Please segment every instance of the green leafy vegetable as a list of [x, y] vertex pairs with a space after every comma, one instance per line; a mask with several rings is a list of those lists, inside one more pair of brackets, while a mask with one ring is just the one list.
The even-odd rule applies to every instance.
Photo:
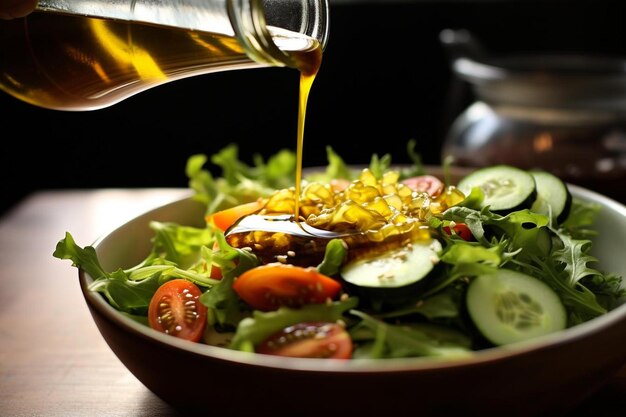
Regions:
[[241, 320], [249, 315], [249, 310], [239, 298], [232, 288], [232, 284], [236, 277], [245, 271], [259, 265], [259, 262], [256, 256], [246, 251], [228, 246], [222, 236], [218, 241], [221, 254], [218, 264], [221, 265], [223, 277], [219, 283], [201, 295], [200, 300], [209, 310], [208, 317], [209, 323], [228, 329], [236, 327]]
[[350, 313], [360, 318], [360, 322], [351, 329], [350, 333], [353, 340], [359, 342], [360, 346], [355, 353], [356, 357], [375, 358], [373, 359], [425, 356], [444, 357], [448, 359], [461, 358], [468, 358], [471, 354], [471, 340], [460, 332], [449, 328], [426, 324], [394, 325], [378, 320], [363, 312], [351, 309]]
[[[151, 221], [152, 248], [144, 260], [131, 268], [105, 272], [92, 246], [78, 246], [69, 232], [59, 241], [53, 254], [56, 258], [68, 260], [94, 278], [89, 290], [101, 293], [109, 303], [127, 317], [147, 325], [146, 313], [153, 295], [160, 285], [174, 278], [183, 278], [196, 284], [203, 291], [200, 300], [208, 309], [208, 334], [217, 335], [226, 348], [252, 352], [266, 338], [290, 325], [311, 321], [344, 322], [355, 345], [354, 358], [392, 358], [422, 356], [445, 358], [465, 358], [485, 343], [477, 338], [466, 314], [465, 295], [469, 284], [478, 276], [492, 274], [500, 268], [517, 270], [544, 282], [556, 292], [568, 312], [568, 325], [572, 326], [606, 313], [626, 295], [622, 277], [597, 269], [598, 261], [591, 253], [594, 221], [600, 212], [600, 206], [574, 198], [568, 218], [560, 225], [554, 225], [547, 216], [525, 209], [502, 216], [480, 206], [485, 196], [477, 186], [460, 203], [441, 212], [428, 213], [426, 220], [432, 234], [443, 246], [437, 256], [439, 264], [427, 278], [414, 299], [384, 310], [372, 312], [354, 296], [348, 293], [322, 304], [307, 304], [299, 308], [282, 307], [272, 312], [253, 311], [233, 290], [233, 284], [243, 272], [260, 265], [260, 260], [249, 250], [230, 247], [223, 232], [210, 226], [194, 227], [167, 222]], [[206, 205], [206, 214], [273, 195], [278, 190], [292, 187], [295, 176], [296, 156], [291, 150], [281, 150], [266, 160], [255, 154], [253, 166], [239, 160], [237, 145], [229, 145], [210, 157], [203, 154], [192, 155], [187, 161], [186, 172], [195, 199]], [[341, 281], [341, 268], [351, 254], [349, 245], [343, 239], [332, 239], [326, 245], [323, 260], [316, 267], [320, 273]], [[360, 172], [348, 166], [329, 145], [326, 149], [328, 164], [326, 170], [307, 173], [304, 181], [356, 180]], [[425, 174], [420, 155], [415, 151], [416, 141], [410, 140], [406, 152], [414, 164], [396, 169], [401, 180]], [[381, 178], [392, 166], [391, 156], [374, 154], [367, 166], [375, 178]], [[466, 224], [472, 234], [471, 242], [445, 231], [460, 223]], [[445, 165], [446, 184], [453, 186], [449, 180], [450, 160]], [[221, 169], [221, 176], [211, 174], [211, 168]], [[232, 333], [232, 338], [225, 346], [223, 340]], [[376, 295], [372, 295], [371, 305], [376, 305]], [[213, 275], [215, 269], [219, 270], [220, 276]]]

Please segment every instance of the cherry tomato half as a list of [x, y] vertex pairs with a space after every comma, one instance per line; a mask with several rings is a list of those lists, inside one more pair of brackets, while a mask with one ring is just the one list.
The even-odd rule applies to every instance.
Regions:
[[313, 358], [350, 359], [352, 355], [353, 344], [349, 335], [343, 327], [336, 323], [316, 322], [302, 323], [287, 327], [264, 340], [256, 349], [258, 353], [290, 357]]
[[276, 263], [270, 263], [253, 268], [240, 275], [234, 282], [232, 288], [245, 302], [255, 309], [263, 311], [270, 311], [275, 310], [282, 306], [297, 307], [307, 304], [317, 304], [324, 303], [328, 298], [332, 299], [336, 297], [341, 288], [341, 284], [331, 278], [321, 274], [312, 268], [305, 268], [288, 264]]
[[183, 339], [196, 342], [201, 339], [206, 325], [207, 309], [199, 300], [201, 293], [200, 289], [193, 283], [183, 279], [174, 279], [160, 286], [153, 296], [149, 305], [148, 320], [151, 328]]
[[[467, 241], [471, 241], [475, 239], [474, 238], [468, 226], [464, 223], [456, 223], [453, 228], [454, 231], [458, 236]], [[451, 231], [449, 226], [444, 226], [443, 229], [446, 233], [450, 235]]]
[[445, 189], [445, 184], [438, 178], [434, 176], [430, 175], [421, 175], [403, 180], [402, 183], [410, 187], [412, 190], [420, 192], [426, 192], [430, 195], [434, 197], [438, 196]]
[[225, 231], [240, 219], [246, 215], [252, 214], [262, 209], [266, 202], [263, 198], [253, 202], [243, 204], [213, 213], [207, 216], [207, 222], [212, 223], [221, 230]]

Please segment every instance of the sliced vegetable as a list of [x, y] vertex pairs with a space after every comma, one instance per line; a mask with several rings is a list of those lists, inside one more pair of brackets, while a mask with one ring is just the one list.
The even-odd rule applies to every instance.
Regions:
[[257, 353], [290, 357], [311, 358], [350, 359], [352, 354], [352, 341], [344, 327], [336, 323], [322, 322], [312, 322], [310, 323], [300, 323], [286, 328], [274, 334], [262, 342], [256, 349]]
[[432, 196], [438, 196], [443, 191], [445, 186], [443, 182], [438, 178], [434, 176], [430, 175], [420, 175], [403, 180], [402, 183], [410, 187], [412, 190], [420, 192], [425, 192]]
[[467, 224], [463, 223], [455, 223], [450, 226], [444, 226], [443, 229], [446, 233], [450, 235], [454, 234], [457, 235], [464, 240], [469, 241], [474, 240], [472, 233]]
[[253, 202], [247, 203], [216, 212], [207, 216], [207, 222], [214, 225], [224, 232], [234, 224], [241, 218], [247, 215], [252, 214], [262, 209], [265, 203], [265, 199], [259, 199]]
[[341, 269], [340, 274], [347, 284], [348, 291], [353, 291], [365, 300], [369, 300], [372, 304], [379, 307], [387, 303], [398, 303], [415, 297], [424, 286], [425, 279], [433, 270], [439, 259], [438, 254], [442, 248], [440, 242], [434, 239], [429, 241], [417, 242], [368, 258], [360, 258], [347, 264]]
[[477, 277], [470, 283], [466, 298], [468, 312], [473, 322], [481, 333], [495, 345], [502, 345], [522, 341], [552, 333], [565, 328], [567, 323], [566, 311], [557, 294], [545, 283], [529, 275], [506, 269], [500, 269], [493, 273], [481, 275]]
[[335, 280], [320, 273], [314, 268], [304, 268], [288, 264], [276, 263], [270, 263], [253, 268], [241, 274], [234, 282], [232, 288], [244, 301], [254, 309], [265, 311], [271, 311], [283, 306], [296, 307], [308, 304], [320, 304], [335, 298], [341, 290], [341, 284]]
[[550, 216], [560, 224], [567, 219], [571, 208], [572, 200], [572, 196], [565, 182], [553, 174], [545, 171], [536, 171], [529, 171], [535, 180], [537, 191], [537, 197], [532, 206], [531, 210], [539, 213]]
[[198, 300], [202, 293], [196, 285], [184, 279], [174, 279], [160, 286], [153, 296], [149, 306], [148, 317], [150, 327], [161, 332], [183, 339], [196, 342], [200, 341], [206, 325], [207, 308]]
[[500, 214], [506, 214], [518, 210], [531, 207], [536, 198], [537, 193], [534, 178], [529, 172], [512, 166], [504, 165], [492, 166], [494, 167], [481, 168], [467, 175], [459, 181], [458, 187], [465, 195], [469, 195], [474, 187], [478, 187], [482, 190], [484, 197], [479, 206], [483, 207], [489, 206], [491, 211]]

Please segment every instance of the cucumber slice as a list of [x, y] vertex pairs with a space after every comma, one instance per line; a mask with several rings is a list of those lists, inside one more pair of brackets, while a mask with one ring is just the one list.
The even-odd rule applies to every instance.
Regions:
[[571, 208], [572, 200], [572, 196], [565, 182], [555, 175], [549, 172], [534, 170], [530, 172], [535, 180], [537, 191], [537, 197], [531, 208], [532, 211], [546, 215], [550, 215], [557, 223], [561, 223], [567, 219]]
[[417, 242], [374, 256], [358, 259], [347, 264], [341, 269], [340, 274], [350, 292], [355, 293], [375, 307], [380, 308], [386, 304], [397, 304], [414, 298], [424, 287], [425, 278], [429, 276], [439, 262], [439, 254], [442, 249], [441, 243], [437, 240], [433, 239], [425, 242]]
[[534, 178], [529, 172], [512, 166], [504, 165], [492, 166], [494, 167], [481, 168], [469, 174], [460, 180], [457, 186], [465, 195], [469, 195], [471, 191], [474, 187], [478, 187], [484, 192], [484, 198], [480, 205], [482, 207], [489, 206], [491, 211], [503, 215], [508, 213], [526, 208], [530, 208], [532, 204], [536, 199], [536, 187]]
[[567, 319], [566, 311], [559, 297], [548, 285], [533, 277], [516, 271], [502, 269], [492, 274], [481, 275], [475, 278], [469, 285], [466, 296], [467, 310], [472, 321], [485, 338], [496, 345], [503, 345], [522, 341], [556, 332], [566, 327]]

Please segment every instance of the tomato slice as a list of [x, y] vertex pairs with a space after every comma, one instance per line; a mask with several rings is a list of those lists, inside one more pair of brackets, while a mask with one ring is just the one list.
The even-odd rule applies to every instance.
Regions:
[[290, 357], [311, 358], [351, 359], [353, 346], [350, 336], [342, 326], [336, 323], [320, 322], [311, 322], [309, 323], [300, 323], [286, 328], [265, 339], [256, 349], [258, 353]]
[[331, 181], [330, 179], [330, 184], [333, 190], [338, 191], [340, 192], [345, 190], [350, 185], [350, 181], [346, 179], [332, 179]]
[[234, 282], [232, 288], [245, 302], [255, 309], [265, 311], [275, 310], [282, 306], [297, 307], [307, 304], [319, 304], [336, 297], [341, 289], [341, 284], [333, 279], [317, 272], [314, 268], [305, 268], [289, 264], [271, 263], [252, 268], [240, 275]]
[[426, 192], [431, 196], [435, 197], [441, 194], [445, 187], [445, 184], [438, 178], [434, 176], [430, 175], [421, 175], [403, 180], [402, 183], [410, 187], [412, 190], [420, 192]]
[[[211, 265], [210, 277], [214, 279], [221, 280], [223, 277], [222, 272], [220, 267], [214, 264]], [[213, 246], [213, 252], [214, 252], [219, 249], [219, 245], [216, 241]]]
[[[456, 223], [453, 227], [454, 232], [463, 239], [467, 241], [471, 241], [474, 240], [473, 234], [471, 232], [468, 226], [464, 223]], [[443, 229], [446, 233], [450, 235], [451, 234], [451, 230], [449, 226], [444, 226]]]
[[207, 216], [207, 222], [213, 224], [221, 230], [225, 231], [240, 219], [246, 215], [252, 214], [262, 209], [266, 202], [264, 199], [258, 199], [257, 201], [246, 203], [211, 214]]
[[201, 293], [200, 289], [193, 283], [183, 279], [174, 279], [160, 286], [153, 296], [149, 305], [148, 320], [151, 328], [186, 340], [197, 342], [201, 339], [206, 325], [207, 309], [199, 300]]

